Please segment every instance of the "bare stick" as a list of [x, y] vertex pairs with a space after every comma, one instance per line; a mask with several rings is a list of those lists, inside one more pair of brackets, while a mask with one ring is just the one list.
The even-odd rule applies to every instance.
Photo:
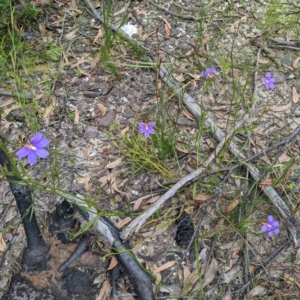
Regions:
[[12, 92], [1, 90], [0, 93], [0, 95], [9, 96], [18, 97], [25, 98], [31, 100], [33, 98], [32, 95], [28, 93], [23, 95], [22, 94], [18, 95], [20, 94], [13, 94]]
[[[96, 227], [97, 231], [101, 233], [112, 245], [113, 251], [117, 260], [123, 267], [126, 273], [130, 279], [140, 300], [154, 300], [155, 298], [152, 286], [154, 282], [154, 277], [144, 269], [133, 254], [128, 244], [122, 242], [119, 236], [119, 229], [115, 227], [113, 223], [109, 221], [106, 217], [101, 217], [97, 223]], [[88, 207], [82, 196], [78, 195], [76, 197], [70, 194], [62, 193], [62, 197], [72, 202], [76, 202], [79, 207], [83, 207], [87, 210], [87, 214], [86, 219], [89, 220], [95, 219], [97, 216], [97, 210], [93, 207]]]

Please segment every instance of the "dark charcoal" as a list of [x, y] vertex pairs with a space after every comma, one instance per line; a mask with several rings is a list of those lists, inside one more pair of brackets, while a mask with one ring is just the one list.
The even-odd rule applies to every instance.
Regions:
[[77, 294], [78, 295], [83, 295], [88, 298], [84, 299], [93, 299], [87, 297], [89, 295], [94, 297], [97, 292], [97, 290], [92, 285], [96, 275], [93, 270], [86, 270], [86, 272], [83, 272], [73, 267], [69, 268], [67, 268], [64, 272], [62, 276], [62, 280], [64, 281], [63, 287], [69, 294], [73, 295]]
[[175, 238], [176, 243], [180, 246], [183, 247], [187, 247], [190, 242], [192, 237], [194, 233], [194, 228], [189, 216], [186, 212], [183, 211], [180, 218], [178, 222], [178, 226]]
[[1, 300], [49, 300], [54, 299], [54, 298], [44, 291], [38, 290], [34, 287], [30, 281], [19, 274], [16, 274], [13, 278], [11, 284], [10, 289], [8, 293], [2, 296]]
[[76, 225], [76, 221], [73, 217], [73, 213], [74, 211], [73, 207], [68, 201], [64, 200], [60, 203], [56, 203], [56, 209], [53, 211], [49, 217], [50, 221], [50, 224], [49, 231], [57, 236], [57, 238], [61, 240], [63, 244], [71, 242], [69, 236], [68, 231], [72, 231], [75, 227]]

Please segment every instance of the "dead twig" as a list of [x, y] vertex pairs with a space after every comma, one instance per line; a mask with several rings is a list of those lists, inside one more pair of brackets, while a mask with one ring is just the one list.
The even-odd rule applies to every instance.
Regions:
[[23, 94], [20, 95], [12, 93], [13, 92], [5, 91], [0, 91], [0, 95], [9, 96], [16, 97], [25, 98], [31, 100], [33, 99], [32, 95], [28, 93], [23, 95]]
[[[118, 261], [122, 266], [130, 279], [140, 300], [154, 300], [155, 298], [152, 286], [154, 282], [154, 277], [144, 269], [135, 257], [130, 248], [127, 244], [122, 242], [119, 236], [119, 229], [114, 226], [106, 217], [101, 217], [97, 223], [96, 227], [97, 231], [101, 233], [112, 245], [114, 255]], [[62, 197], [72, 202], [76, 202], [79, 207], [83, 207], [87, 212], [85, 216], [84, 216], [86, 220], [91, 220], [97, 218], [97, 210], [93, 207], [88, 207], [83, 198], [79, 195], [76, 197], [66, 193], [62, 193]]]
[[275, 43], [280, 45], [293, 46], [297, 46], [298, 44], [299, 43], [289, 41], [285, 41], [280, 39], [273, 38], [269, 38], [269, 40]]
[[271, 45], [268, 47], [275, 48], [280, 49], [278, 48], [284, 49], [288, 49], [298, 51], [300, 51], [300, 48], [298, 47], [293, 46], [281, 45]]

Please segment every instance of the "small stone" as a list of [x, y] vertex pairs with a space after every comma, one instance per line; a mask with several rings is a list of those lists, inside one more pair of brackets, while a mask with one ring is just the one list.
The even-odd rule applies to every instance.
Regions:
[[115, 119], [116, 114], [115, 113], [114, 111], [108, 111], [106, 115], [104, 117], [98, 118], [97, 122], [98, 122], [99, 127], [104, 127], [108, 128], [110, 125]]
[[286, 80], [285, 74], [281, 72], [277, 72], [275, 71], [270, 73], [272, 74], [272, 77], [276, 79], [275, 85], [276, 87], [276, 83], [284, 83]]
[[125, 109], [124, 114], [123, 114], [125, 118], [129, 118], [134, 117], [135, 114], [134, 113], [131, 109], [127, 107], [127, 109]]
[[137, 112], [139, 112], [141, 109], [141, 105], [139, 105], [135, 103], [134, 103], [131, 108], [132, 108], [132, 111]]
[[287, 54], [285, 54], [280, 60], [281, 63], [291, 67], [293, 67], [294, 58]]
[[85, 50], [85, 45], [78, 45], [73, 48], [74, 52], [84, 52]]
[[98, 136], [99, 135], [99, 131], [97, 127], [92, 126], [88, 126], [85, 131], [84, 136], [84, 138], [93, 138]]

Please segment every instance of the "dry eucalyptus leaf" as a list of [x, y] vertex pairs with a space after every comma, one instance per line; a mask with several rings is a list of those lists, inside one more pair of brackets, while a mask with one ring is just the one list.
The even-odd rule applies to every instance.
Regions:
[[86, 76], [91, 79], [92, 78], [92, 74], [88, 73], [84, 71], [79, 67], [78, 68], [78, 69], [82, 75], [83, 74], [85, 76]]
[[118, 173], [115, 172], [111, 173], [98, 179], [99, 182], [101, 182], [101, 188], [107, 184], [110, 184], [114, 182], [116, 178], [117, 174]]
[[20, 106], [19, 104], [15, 104], [9, 108], [5, 109], [2, 114], [2, 117], [6, 117], [10, 112], [19, 108]]
[[126, 225], [131, 222], [132, 218], [128, 217], [126, 217], [126, 218], [120, 221], [117, 225], [118, 228], [120, 229]]
[[276, 107], [271, 107], [270, 110], [276, 112], [280, 112], [286, 110], [292, 106], [292, 103], [288, 103], [288, 104], [282, 106]]
[[298, 63], [300, 59], [300, 56], [296, 58], [293, 63], [293, 68], [296, 69], [298, 68]]
[[208, 268], [208, 269], [205, 273], [203, 280], [203, 288], [212, 282], [215, 277], [215, 275], [218, 269], [218, 263], [216, 259], [214, 258], [213, 258], [211, 263]]
[[49, 117], [53, 114], [55, 106], [55, 104], [54, 106], [53, 104], [45, 108], [44, 112], [43, 113], [43, 119], [45, 122], [47, 127], [49, 123]]
[[97, 36], [94, 38], [93, 43], [94, 44], [100, 39], [102, 38], [104, 34], [103, 35], [103, 30], [104, 29], [100, 28], [98, 30]]
[[129, 132], [129, 126], [125, 127], [123, 130], [122, 128], [121, 134], [123, 137], [128, 130]]
[[138, 14], [136, 15], [142, 15], [147, 14], [147, 11], [146, 10], [143, 10], [135, 12]]
[[17, 216], [18, 213], [15, 207], [10, 207], [7, 212], [5, 217], [4, 222], [6, 223], [13, 219], [13, 218]]
[[106, 165], [105, 168], [109, 169], [113, 169], [114, 168], [120, 164], [122, 160], [122, 158], [119, 158], [114, 161]]
[[270, 62], [270, 60], [268, 59], [264, 59], [260, 58], [256, 60], [258, 61], [257, 62], [261, 64], [269, 64]]
[[187, 118], [193, 121], [195, 120], [195, 118], [192, 114], [185, 110], [182, 110], [182, 114]]
[[299, 281], [298, 283], [295, 279], [296, 278], [289, 275], [290, 274], [285, 273], [284, 276], [284, 281], [288, 283], [289, 284], [295, 284], [299, 287], [298, 288], [300, 287]]
[[154, 196], [147, 200], [146, 200], [145, 204], [152, 204], [156, 202], [161, 196], [159, 194], [158, 196]]
[[89, 181], [91, 177], [88, 176], [83, 178], [78, 178], [77, 181], [79, 183], [83, 183], [84, 185], [84, 187], [86, 191], [90, 191], [89, 182]]
[[282, 163], [289, 161], [290, 161], [291, 158], [287, 155], [284, 153], [278, 158], [278, 160], [281, 164]]
[[226, 208], [225, 212], [226, 211], [228, 213], [232, 211], [239, 203], [241, 199], [242, 198], [239, 198], [235, 200]]
[[170, 268], [176, 264], [176, 262], [174, 261], [170, 261], [157, 268], [153, 271], [153, 275], [156, 275], [162, 271]]
[[4, 240], [2, 232], [0, 232], [0, 251], [3, 252], [6, 250], [6, 242]]
[[0, 105], [1, 108], [7, 106], [8, 106], [13, 103], [15, 103], [15, 100], [12, 98], [8, 99], [8, 100], [1, 104]]
[[107, 271], [111, 270], [117, 266], [118, 264], [118, 262], [114, 256], [113, 256], [107, 269]]
[[142, 26], [139, 26], [137, 30], [137, 34], [140, 39], [142, 39], [143, 35], [143, 30]]
[[176, 146], [176, 150], [182, 153], [184, 153], [188, 154], [190, 152], [186, 149], [182, 148], [180, 148]]
[[210, 199], [212, 196], [211, 194], [196, 194], [194, 198], [194, 200], [202, 202], [204, 202]]
[[131, 1], [128, 1], [120, 10], [114, 13], [114, 15], [115, 17], [122, 14], [127, 11], [127, 10], [131, 3]]
[[185, 284], [185, 285], [189, 283], [188, 282], [187, 280], [191, 274], [190, 270], [189, 269], [186, 265], [182, 265], [183, 272], [183, 276]]
[[179, 82], [183, 82], [185, 80], [182, 74], [173, 74], [173, 76], [175, 79], [175, 80]]
[[194, 79], [197, 80], [199, 80], [199, 74], [185, 73]]
[[105, 106], [101, 104], [97, 104], [97, 106], [101, 113], [101, 117], [104, 117], [107, 111], [108, 110], [104, 107]]
[[79, 30], [76, 29], [74, 30], [69, 33], [65, 35], [65, 37], [67, 40], [71, 40], [75, 38], [76, 36], [76, 32]]
[[96, 299], [97, 300], [105, 300], [107, 299], [110, 292], [111, 286], [109, 280], [110, 279], [106, 279], [103, 284], [99, 294]]
[[71, 66], [72, 70], [74, 68], [78, 68], [80, 64], [87, 63], [88, 63], [92, 61], [91, 57], [90, 59], [88, 54], [83, 54], [82, 57], [78, 58], [76, 63], [75, 63]]
[[111, 188], [116, 192], [124, 196], [128, 199], [129, 199], [129, 195], [125, 192], [121, 191], [117, 185], [116, 180], [115, 182], [111, 184]]
[[147, 199], [151, 197], [151, 195], [147, 195], [143, 196], [134, 201], [130, 202], [134, 204], [133, 209], [135, 211], [139, 209], [143, 201], [143, 200]]
[[294, 263], [296, 264], [300, 264], [300, 249], [297, 250], [296, 258]]
[[220, 106], [212, 106], [208, 108], [211, 110], [228, 110], [229, 106], [227, 105], [222, 105]]
[[293, 103], [297, 103], [299, 100], [299, 93], [298, 95], [297, 91], [295, 87], [293, 87], [293, 91], [292, 95]]
[[232, 268], [233, 263], [232, 259], [230, 259], [228, 263], [227, 262], [227, 266], [226, 264], [224, 269], [226, 273], [228, 271]]
[[164, 28], [165, 28], [166, 35], [165, 36], [166, 38], [170, 38], [171, 31], [171, 27], [172, 28], [170, 23], [164, 18], [162, 17], [163, 20], [165, 24]]
[[153, 31], [147, 34], [144, 34], [142, 37], [142, 41], [145, 41], [147, 38], [156, 33], [156, 29], [155, 31]]
[[206, 266], [205, 264], [201, 264], [201, 274], [199, 274], [199, 272], [197, 268], [186, 278], [185, 282], [187, 283], [183, 289], [181, 293], [182, 297], [183, 296], [187, 295], [192, 291], [196, 292], [200, 289], [199, 278], [201, 278], [205, 272]]
[[267, 290], [265, 287], [258, 285], [256, 287], [251, 290], [247, 296], [248, 296], [247, 298], [258, 296], [262, 296], [262, 295], [266, 294]]
[[228, 291], [224, 297], [223, 300], [232, 300], [232, 297], [230, 291]]
[[75, 107], [75, 111], [74, 124], [78, 124], [79, 122], [79, 117], [80, 119], [79, 115], [79, 111], [77, 107]]
[[[292, 67], [288, 65], [283, 63], [282, 65], [289, 69], [289, 70], [294, 71], [293, 67]], [[286, 86], [285, 87], [286, 89]]]

